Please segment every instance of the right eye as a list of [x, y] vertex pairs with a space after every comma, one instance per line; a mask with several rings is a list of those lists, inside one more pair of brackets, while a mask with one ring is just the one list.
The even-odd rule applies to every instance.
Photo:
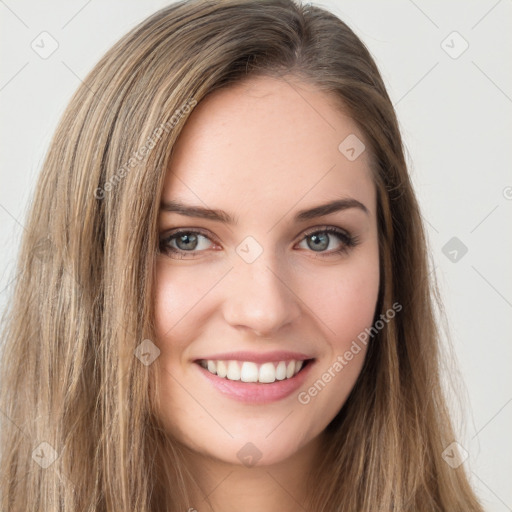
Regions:
[[208, 249], [208, 241], [212, 242], [206, 235], [199, 231], [193, 230], [182, 230], [184, 229], [170, 233], [160, 239], [160, 247], [161, 251], [166, 252], [172, 257], [181, 259], [186, 258], [191, 258], [196, 257], [197, 253], [202, 252]]

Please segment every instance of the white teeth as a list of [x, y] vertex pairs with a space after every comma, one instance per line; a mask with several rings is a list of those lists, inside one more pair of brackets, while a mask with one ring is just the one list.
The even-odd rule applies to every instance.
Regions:
[[259, 374], [257, 365], [253, 362], [243, 362], [241, 370], [241, 380], [244, 382], [257, 382]]
[[240, 368], [237, 362], [235, 361], [229, 361], [228, 363], [227, 374], [227, 378], [230, 380], [240, 380], [241, 373]]
[[294, 375], [295, 371], [295, 363], [294, 361], [290, 361], [288, 364], [287, 368], [286, 375], [287, 378], [291, 378]]
[[260, 365], [247, 361], [245, 362], [233, 360], [228, 361], [216, 360], [202, 360], [198, 363], [211, 373], [223, 378], [234, 381], [240, 381], [250, 383], [258, 382], [263, 383], [271, 383], [291, 378], [299, 372], [303, 365], [304, 361], [293, 361], [267, 362]]
[[287, 367], [285, 361], [280, 361], [276, 369], [275, 376], [276, 374], [276, 380], [284, 380], [286, 377], [286, 373]]
[[259, 373], [259, 382], [266, 383], [273, 383], [276, 379], [276, 370], [274, 364], [270, 362], [261, 365]]
[[218, 376], [223, 378], [226, 377], [227, 373], [227, 367], [225, 362], [223, 361], [217, 361], [217, 374]]

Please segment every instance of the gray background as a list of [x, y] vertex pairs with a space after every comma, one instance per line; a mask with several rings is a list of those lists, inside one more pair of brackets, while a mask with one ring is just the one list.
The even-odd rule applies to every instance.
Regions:
[[[466, 390], [462, 416], [454, 406], [453, 415], [467, 425], [458, 431], [457, 441], [469, 453], [465, 464], [488, 512], [512, 511], [512, 443], [510, 434], [512, 424], [511, 347], [512, 315], [512, 273], [509, 259], [512, 247], [512, 175], [510, 171], [512, 132], [512, 0], [451, 1], [397, 0], [391, 2], [326, 0], [314, 4], [324, 5], [341, 17], [364, 41], [376, 59], [397, 110], [405, 142], [410, 169], [427, 226], [433, 266], [438, 277], [450, 326], [450, 333]], [[27, 204], [52, 133], [74, 90], [104, 52], [134, 25], [170, 2], [162, 0], [56, 1], [0, 0], [0, 152], [0, 309], [8, 302], [14, 278], [13, 270]], [[43, 59], [31, 45], [43, 51], [42, 37], [46, 51], [51, 49], [52, 38], [59, 44], [55, 52]]]

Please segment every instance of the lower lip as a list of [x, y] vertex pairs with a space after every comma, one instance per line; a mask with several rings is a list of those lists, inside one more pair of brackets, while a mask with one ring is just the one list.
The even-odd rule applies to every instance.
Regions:
[[240, 381], [234, 381], [220, 377], [211, 373], [198, 364], [194, 363], [200, 371], [217, 390], [233, 399], [241, 402], [262, 404], [275, 402], [284, 399], [299, 389], [307, 377], [314, 362], [310, 360], [307, 365], [298, 373], [294, 377], [271, 383], [247, 383]]

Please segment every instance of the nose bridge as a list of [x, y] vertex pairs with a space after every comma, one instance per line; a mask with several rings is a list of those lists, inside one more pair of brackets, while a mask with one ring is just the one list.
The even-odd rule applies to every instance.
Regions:
[[244, 258], [243, 254], [235, 259], [235, 267], [229, 279], [224, 300], [224, 316], [226, 321], [233, 326], [244, 326], [254, 331], [258, 334], [268, 334], [293, 321], [301, 313], [297, 298], [291, 290], [293, 284], [286, 282], [290, 279], [287, 271], [271, 251], [262, 251], [256, 259]]

